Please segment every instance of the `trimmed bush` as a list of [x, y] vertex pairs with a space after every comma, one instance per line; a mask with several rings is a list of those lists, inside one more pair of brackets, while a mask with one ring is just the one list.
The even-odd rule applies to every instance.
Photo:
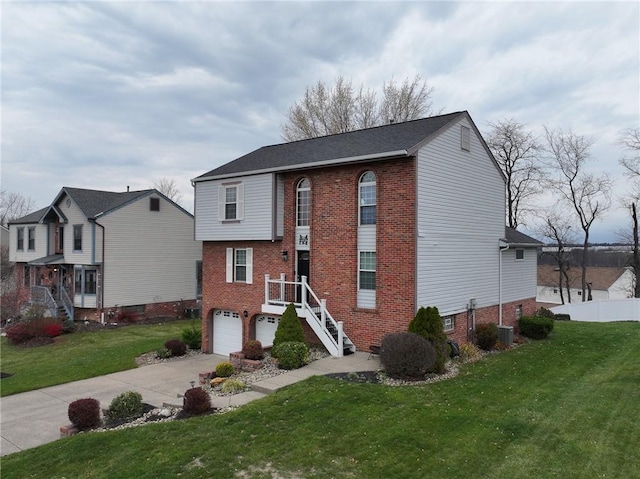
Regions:
[[201, 414], [211, 410], [211, 397], [205, 390], [199, 387], [195, 387], [187, 390], [184, 395], [183, 408], [184, 412], [191, 414]]
[[480, 324], [476, 325], [475, 333], [475, 337], [477, 344], [482, 350], [489, 351], [493, 349], [498, 341], [498, 329], [496, 323], [488, 323], [484, 324]]
[[70, 403], [68, 407], [68, 418], [75, 427], [81, 430], [90, 429], [99, 426], [101, 422], [100, 413], [100, 404], [98, 400], [91, 398], [83, 398]]
[[236, 379], [228, 379], [223, 383], [221, 387], [221, 391], [228, 394], [232, 394], [240, 392], [246, 388], [245, 383], [240, 380]]
[[308, 363], [309, 351], [309, 347], [303, 342], [291, 341], [280, 343], [277, 347], [278, 366], [282, 369], [291, 370], [300, 368]]
[[277, 346], [286, 342], [300, 342], [306, 345], [306, 342], [302, 325], [297, 315], [294, 304], [290, 303], [287, 307], [280, 320], [276, 330], [271, 353], [272, 357], [278, 357], [277, 354], [279, 354]]
[[570, 314], [560, 313], [559, 314], [555, 314], [553, 319], [557, 320], [558, 321], [570, 321], [571, 319]]
[[77, 329], [77, 325], [74, 321], [70, 319], [66, 319], [62, 324], [63, 328], [62, 332], [66, 334], [74, 333]]
[[219, 363], [216, 367], [215, 372], [215, 373], [217, 377], [222, 377], [226, 378], [231, 376], [235, 371], [235, 369], [232, 363], [227, 361]]
[[536, 311], [535, 316], [548, 318], [553, 319], [554, 319], [554, 313], [550, 310], [544, 307], [541, 307]]
[[385, 371], [390, 377], [397, 378], [421, 378], [429, 371], [433, 370], [437, 359], [435, 349], [430, 341], [417, 334], [408, 332], [400, 332], [385, 335], [382, 340], [380, 357], [381, 363]]
[[62, 333], [63, 327], [62, 323], [57, 318], [49, 317], [38, 317], [40, 318], [24, 319], [16, 323], [12, 323], [5, 328], [6, 335], [12, 344], [20, 344], [35, 338], [39, 338], [43, 337], [50, 338], [57, 337]]
[[259, 360], [263, 359], [264, 355], [264, 350], [260, 341], [256, 340], [250, 340], [245, 343], [242, 351], [246, 359], [255, 360]]
[[143, 412], [142, 396], [138, 393], [133, 391], [127, 391], [114, 398], [110, 404], [108, 411], [108, 417], [111, 419], [126, 419], [140, 416]]
[[178, 339], [172, 339], [167, 341], [164, 345], [166, 349], [170, 350], [172, 356], [181, 356], [186, 354], [187, 349], [187, 345], [182, 341]]
[[5, 329], [6, 336], [11, 343], [15, 345], [23, 343], [33, 338], [32, 334], [28, 327], [26, 322], [16, 322], [18, 323], [13, 323], [7, 326]]
[[183, 330], [181, 334], [182, 341], [187, 344], [190, 349], [196, 350], [201, 348], [202, 338], [202, 332], [200, 327], [196, 327], [195, 321], [194, 323], [193, 321], [191, 327]]
[[156, 351], [156, 357], [159, 359], [166, 359], [171, 357], [172, 355], [172, 351], [166, 348], [164, 348]]
[[444, 331], [441, 317], [437, 307], [420, 307], [416, 315], [409, 325], [408, 332], [416, 334], [422, 337], [430, 342], [434, 348], [436, 353], [436, 361], [431, 371], [440, 374], [445, 371], [445, 365], [449, 352], [446, 333]]
[[532, 339], [546, 339], [553, 329], [554, 325], [553, 319], [536, 316], [522, 316], [518, 322], [519, 330], [521, 334]]

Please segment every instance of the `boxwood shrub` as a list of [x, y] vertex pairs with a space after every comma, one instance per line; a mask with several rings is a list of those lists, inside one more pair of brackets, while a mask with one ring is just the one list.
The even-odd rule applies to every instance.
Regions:
[[534, 339], [546, 339], [553, 329], [554, 325], [554, 320], [550, 318], [535, 316], [524, 316], [519, 319], [518, 324], [520, 333], [525, 336]]
[[289, 341], [278, 344], [274, 349], [277, 349], [278, 366], [282, 369], [290, 370], [300, 368], [308, 363], [309, 351], [309, 347], [303, 342], [293, 341]]
[[126, 419], [140, 416], [143, 412], [142, 396], [138, 392], [132, 391], [127, 391], [114, 398], [110, 404], [108, 411], [108, 415], [109, 419]]
[[416, 334], [408, 332], [400, 332], [388, 334], [382, 338], [380, 360], [385, 371], [390, 377], [399, 378], [419, 378], [424, 376], [426, 372], [433, 370], [437, 360], [436, 352], [431, 342]]

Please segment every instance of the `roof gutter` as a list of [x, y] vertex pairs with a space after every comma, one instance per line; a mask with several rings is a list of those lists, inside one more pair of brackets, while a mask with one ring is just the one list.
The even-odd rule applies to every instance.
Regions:
[[407, 150], [398, 150], [373, 154], [327, 160], [298, 164], [280, 167], [268, 168], [246, 171], [241, 171], [225, 174], [202, 177], [195, 178], [191, 180], [192, 185], [199, 182], [236, 177], [278, 172], [290, 171], [322, 167], [348, 163], [355, 163], [394, 157], [405, 157], [409, 155]]

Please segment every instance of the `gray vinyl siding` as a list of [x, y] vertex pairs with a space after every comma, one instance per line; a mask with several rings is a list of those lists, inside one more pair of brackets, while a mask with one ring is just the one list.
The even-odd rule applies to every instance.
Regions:
[[[196, 239], [202, 241], [251, 240], [271, 240], [276, 236], [273, 230], [275, 223], [275, 217], [273, 195], [274, 182], [272, 174], [248, 176], [221, 181], [217, 180], [195, 183], [195, 195]], [[242, 182], [244, 195], [244, 211], [243, 218], [238, 221], [223, 222], [218, 218], [219, 206], [219, 189], [221, 185], [235, 181]]]
[[276, 202], [275, 206], [276, 212], [276, 238], [282, 238], [284, 234], [284, 177], [281, 175], [276, 175]]
[[103, 271], [104, 291], [104, 307], [108, 308], [117, 305], [134, 305], [195, 299], [196, 295], [196, 261], [202, 258], [201, 242], [193, 240], [193, 218], [178, 207], [161, 197], [160, 202], [160, 211], [150, 211], [148, 196], [137, 201], [106, 215], [97, 221], [105, 227], [105, 254]]
[[[14, 262], [28, 262], [48, 255], [47, 244], [47, 240], [48, 234], [47, 229], [47, 225], [35, 223], [33, 224], [28, 224], [10, 225], [9, 261]], [[35, 228], [35, 250], [28, 250], [28, 232], [29, 228]], [[19, 228], [24, 228], [24, 235], [23, 250], [17, 251], [17, 237]]]
[[465, 310], [469, 299], [476, 298], [478, 307], [498, 304], [499, 295], [499, 239], [504, 236], [505, 213], [504, 198], [504, 180], [472, 127], [470, 152], [461, 150], [460, 125], [471, 126], [464, 118], [434, 139], [418, 152], [417, 163], [417, 270], [416, 274], [417, 306], [437, 306], [442, 314], [449, 314]]
[[535, 297], [537, 293], [537, 250], [534, 248], [524, 248], [524, 259], [516, 261], [516, 257], [515, 248], [510, 248], [502, 253], [502, 301], [505, 303]]

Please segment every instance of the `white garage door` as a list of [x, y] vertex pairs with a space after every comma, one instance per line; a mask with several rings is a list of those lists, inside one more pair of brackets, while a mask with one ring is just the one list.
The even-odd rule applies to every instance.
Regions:
[[268, 347], [272, 346], [275, 335], [276, 330], [279, 322], [279, 318], [270, 316], [258, 316], [256, 320], [256, 339], [261, 342], [263, 347]]
[[213, 354], [227, 355], [232, 352], [242, 351], [242, 322], [239, 315], [236, 312], [219, 310], [214, 313], [213, 322]]

